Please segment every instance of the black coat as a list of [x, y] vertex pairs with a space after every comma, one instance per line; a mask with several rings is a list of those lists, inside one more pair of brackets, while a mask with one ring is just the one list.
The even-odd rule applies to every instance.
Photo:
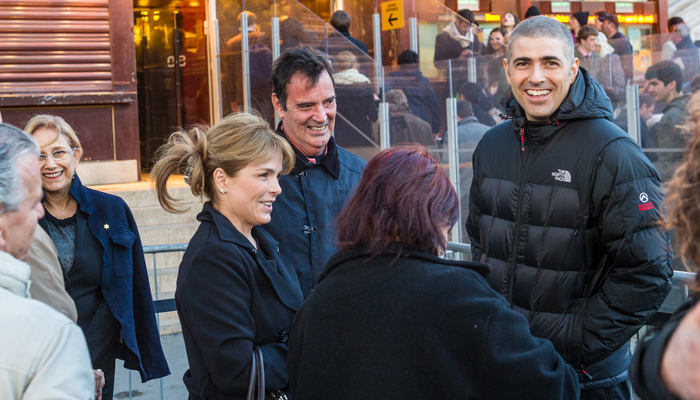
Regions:
[[474, 177], [470, 194], [470, 211], [467, 222], [473, 258], [490, 264], [492, 269], [487, 281], [497, 291], [505, 296], [513, 308], [528, 319], [533, 335], [549, 339], [564, 359], [582, 373], [579, 377], [584, 389], [609, 386], [625, 381], [630, 360], [628, 339], [656, 312], [671, 288], [672, 260], [669, 234], [658, 225], [663, 217], [662, 183], [657, 172], [636, 143], [623, 131], [612, 123], [612, 106], [601, 86], [582, 68], [567, 97], [548, 122], [527, 122], [523, 110], [512, 96], [507, 113], [514, 119], [500, 124], [487, 132], [475, 151], [473, 159]]
[[566, 365], [549, 342], [532, 336], [525, 318], [509, 309], [507, 302], [488, 286], [483, 276], [488, 273], [488, 266], [480, 263], [448, 261], [426, 253], [404, 251], [398, 259], [395, 252], [372, 257], [362, 251], [348, 250], [339, 252], [332, 257], [320, 278], [318, 286], [301, 307], [294, 322], [289, 350], [290, 383], [294, 400], [449, 399], [529, 399], [537, 392], [537, 399], [578, 399], [578, 382], [575, 371]]
[[260, 227], [254, 227], [252, 233], [259, 245], [259, 251], [219, 212], [208, 201], [197, 218], [201, 223], [190, 242], [180, 265], [175, 297], [190, 368], [185, 374], [183, 379], [192, 400], [196, 399], [221, 400], [246, 399], [254, 345], [262, 349], [265, 368], [266, 390], [282, 390], [288, 386], [287, 361], [287, 341], [295, 313], [303, 300], [294, 270], [288, 260], [280, 254], [275, 240]]
[[371, 122], [377, 121], [378, 117], [378, 106], [375, 100], [371, 86], [368, 84], [360, 84], [344, 85], [336, 84], [335, 86], [337, 105], [337, 113], [335, 121], [334, 133], [334, 137], [338, 145], [344, 147], [371, 147], [376, 144], [373, 139], [373, 135]]
[[[696, 293], [693, 297], [687, 300], [674, 314], [671, 318], [655, 336], [650, 340], [640, 341], [635, 351], [634, 357], [630, 369], [631, 381], [636, 394], [645, 400], [657, 400], [676, 399], [669, 392], [663, 383], [660, 372], [661, 361], [663, 356], [666, 345], [682, 320], [691, 309], [700, 302], [700, 293]], [[696, 279], [700, 280], [700, 276]]]

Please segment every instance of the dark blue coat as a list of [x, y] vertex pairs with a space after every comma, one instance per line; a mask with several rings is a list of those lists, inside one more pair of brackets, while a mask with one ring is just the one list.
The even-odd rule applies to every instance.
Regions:
[[126, 368], [139, 371], [143, 382], [171, 374], [161, 346], [160, 335], [157, 327], [146, 265], [138, 229], [128, 205], [119, 197], [84, 187], [76, 174], [69, 193], [76, 201], [80, 210], [87, 215], [87, 224], [90, 231], [98, 240], [103, 247], [103, 260], [102, 293], [110, 310], [121, 326], [121, 333], [123, 344], [118, 357], [124, 359]]
[[332, 137], [327, 146], [328, 152], [319, 164], [307, 163], [305, 157], [295, 149], [296, 155], [296, 163], [291, 173], [280, 178], [281, 194], [274, 203], [270, 223], [263, 226], [279, 243], [280, 251], [293, 262], [305, 298], [312, 291], [327, 261], [336, 250], [336, 236], [333, 224], [358, 185], [366, 162], [359, 157], [337, 146]]
[[177, 282], [176, 303], [181, 322], [190, 369], [185, 373], [184, 381], [192, 399], [226, 400], [245, 399], [247, 392], [254, 346], [259, 346], [263, 354], [266, 388], [270, 390], [282, 390], [288, 386], [287, 361], [287, 342], [295, 314], [302, 301], [302, 295], [292, 265], [279, 252], [276, 241], [260, 227], [253, 227], [252, 234], [258, 243], [258, 251], [228, 220], [207, 201], [197, 219], [202, 223], [191, 240], [181, 263]]
[[408, 104], [413, 114], [431, 124], [432, 132], [439, 133], [441, 123], [440, 112], [441, 108], [436, 95], [428, 79], [422, 75], [421, 71], [417, 68], [405, 68], [389, 73], [385, 86], [386, 91], [394, 89], [401, 89], [406, 96]]

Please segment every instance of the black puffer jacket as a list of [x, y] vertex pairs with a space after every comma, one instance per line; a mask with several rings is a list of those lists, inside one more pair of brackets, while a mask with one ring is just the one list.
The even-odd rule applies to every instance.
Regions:
[[614, 124], [611, 104], [600, 85], [582, 68], [567, 97], [549, 122], [528, 122], [520, 105], [511, 97], [507, 110], [513, 121], [502, 123], [487, 132], [475, 151], [473, 159], [474, 172], [467, 225], [474, 260], [490, 263], [493, 270], [487, 279], [492, 287], [507, 298], [512, 307], [528, 318], [533, 335], [551, 340], [559, 353], [579, 371], [582, 389], [610, 386], [626, 380], [630, 360], [628, 340], [658, 308], [671, 288], [671, 250], [668, 233], [657, 225], [662, 217], [662, 186], [658, 173], [632, 139]]

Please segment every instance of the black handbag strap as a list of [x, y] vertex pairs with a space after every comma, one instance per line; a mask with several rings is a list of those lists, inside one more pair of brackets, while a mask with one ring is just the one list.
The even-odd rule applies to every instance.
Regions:
[[264, 364], [262, 352], [260, 348], [256, 346], [253, 350], [253, 357], [251, 362], [250, 377], [248, 388], [247, 400], [264, 400], [265, 396], [265, 385]]

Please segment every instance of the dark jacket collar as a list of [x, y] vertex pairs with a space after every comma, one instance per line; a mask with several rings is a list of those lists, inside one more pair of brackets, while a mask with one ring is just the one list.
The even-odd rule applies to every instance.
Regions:
[[261, 255], [244, 235], [238, 231], [226, 217], [213, 207], [212, 202], [206, 202], [201, 212], [197, 215], [197, 219], [202, 222], [210, 222], [216, 226], [219, 238], [223, 241], [232, 243], [242, 248], [247, 252], [252, 254], [257, 264], [277, 294], [282, 303], [296, 311], [302, 303], [303, 297], [297, 278], [289, 274], [287, 270], [282, 266], [277, 265], [277, 261], [271, 257], [279, 251], [278, 242], [260, 226], [253, 227], [252, 234], [256, 240], [263, 254], [268, 255], [270, 259], [261, 260], [266, 256]]
[[[428, 253], [401, 249], [399, 244], [395, 244], [392, 248], [379, 255], [382, 256], [398, 256], [399, 258], [419, 260], [429, 263], [465, 268], [472, 270], [485, 277], [489, 274], [490, 268], [488, 264], [476, 262], [465, 261], [447, 260]], [[366, 248], [341, 250], [334, 254], [329, 260], [323, 272], [319, 277], [318, 281], [319, 283], [337, 267], [349, 261], [359, 258], [372, 258], [371, 252]]]
[[614, 118], [612, 106], [608, 97], [600, 84], [592, 78], [585, 68], [580, 68], [578, 76], [570, 88], [569, 93], [562, 103], [552, 116], [549, 121], [543, 122], [528, 121], [522, 108], [512, 94], [506, 105], [506, 113], [512, 120], [512, 127], [519, 140], [520, 130], [524, 128], [526, 136], [526, 144], [532, 144], [539, 145], [544, 143], [570, 121], [589, 119], [605, 118], [612, 122]]
[[690, 96], [688, 95], [682, 95], [675, 98], [663, 109], [662, 113], [666, 113], [669, 111], [673, 108], [678, 108], [684, 111], [686, 107], [687, 103], [688, 100]]
[[75, 199], [79, 206], [81, 211], [90, 214], [94, 207], [93, 200], [92, 196], [89, 191], [82, 183], [80, 179], [77, 174], [75, 174], [72, 183], [71, 187], [69, 190], [69, 194]]
[[692, 41], [689, 36], [684, 38], [677, 44], [676, 43], [676, 48], [679, 50], [693, 49], [697, 49], [697, 47]]
[[[332, 135], [327, 145], [327, 152], [319, 164], [308, 163], [308, 158], [299, 151], [293, 144], [292, 147], [296, 155], [294, 168], [292, 169], [291, 174], [295, 175], [299, 175], [304, 169], [320, 165], [326, 168], [328, 172], [332, 175], [335, 180], [339, 178], [340, 165], [337, 147], [333, 136]], [[282, 129], [283, 121], [281, 121], [275, 131], [289, 141], [286, 137]]]

